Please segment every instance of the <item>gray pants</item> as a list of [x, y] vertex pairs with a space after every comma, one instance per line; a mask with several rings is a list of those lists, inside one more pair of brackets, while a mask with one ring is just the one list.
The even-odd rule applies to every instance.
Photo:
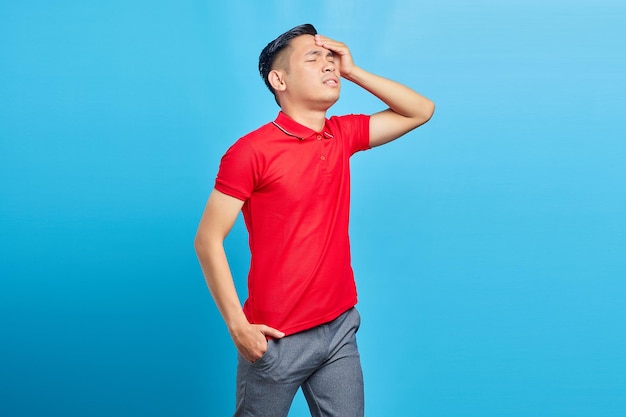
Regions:
[[237, 372], [237, 405], [234, 417], [286, 417], [297, 390], [301, 387], [313, 417], [362, 417], [364, 412], [363, 376], [355, 336], [360, 324], [360, 316], [356, 309], [352, 308], [333, 321], [308, 330], [279, 339], [269, 341], [267, 351], [262, 358], [253, 363], [248, 362], [240, 353]]

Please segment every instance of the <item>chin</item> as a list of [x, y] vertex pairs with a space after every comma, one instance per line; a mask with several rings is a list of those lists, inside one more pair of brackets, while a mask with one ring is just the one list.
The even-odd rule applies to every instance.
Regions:
[[339, 94], [328, 94], [319, 96], [311, 101], [309, 103], [319, 110], [326, 110], [335, 104], [339, 99]]
[[323, 100], [325, 102], [329, 104], [329, 107], [336, 103], [339, 99], [340, 95], [338, 94], [333, 94], [335, 95], [330, 95]]

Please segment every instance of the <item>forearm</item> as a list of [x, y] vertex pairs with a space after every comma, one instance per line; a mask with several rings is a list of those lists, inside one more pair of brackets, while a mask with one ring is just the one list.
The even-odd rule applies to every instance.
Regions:
[[411, 89], [395, 81], [376, 75], [354, 65], [349, 74], [343, 76], [359, 86], [363, 88], [384, 102], [391, 110], [400, 115], [409, 118], [421, 120], [421, 124], [431, 117], [434, 110], [434, 104], [432, 101]]
[[215, 239], [205, 239], [197, 237], [195, 243], [196, 251], [208, 288], [227, 326], [231, 337], [237, 349], [248, 361], [253, 362], [261, 357], [267, 349], [267, 342], [266, 337], [281, 338], [285, 334], [264, 324], [250, 324], [243, 312], [226, 257], [223, 245], [223, 240]]
[[197, 239], [195, 243], [196, 252], [208, 287], [216, 305], [222, 316], [231, 334], [243, 326], [249, 324], [243, 312], [239, 298], [237, 294], [222, 242], [208, 242]]

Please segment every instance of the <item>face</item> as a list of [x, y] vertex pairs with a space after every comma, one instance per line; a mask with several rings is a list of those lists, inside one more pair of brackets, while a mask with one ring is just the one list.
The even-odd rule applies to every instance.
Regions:
[[305, 105], [327, 109], [338, 100], [341, 86], [339, 73], [335, 66], [335, 60], [331, 51], [315, 44], [313, 35], [302, 35], [292, 40], [287, 51], [288, 55], [284, 58], [289, 61], [284, 71], [285, 95], [292, 103], [301, 103]]

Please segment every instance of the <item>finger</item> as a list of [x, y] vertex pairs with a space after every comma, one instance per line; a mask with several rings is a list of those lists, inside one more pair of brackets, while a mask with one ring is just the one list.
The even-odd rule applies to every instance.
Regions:
[[315, 41], [318, 46], [322, 46], [331, 49], [345, 47], [343, 43], [335, 41], [331, 39], [321, 35], [316, 35], [315, 37]]
[[324, 43], [324, 41], [328, 41], [330, 39], [322, 35], [318, 34], [317, 33], [314, 37], [316, 44], [320, 45]]
[[349, 55], [349, 51], [347, 47], [343, 44], [339, 43], [324, 43], [323, 45], [319, 45], [339, 56], [344, 56]]
[[258, 328], [265, 336], [269, 336], [275, 338], [281, 338], [285, 336], [286, 335], [282, 332], [278, 330], [268, 326], [264, 325], [260, 325]]

